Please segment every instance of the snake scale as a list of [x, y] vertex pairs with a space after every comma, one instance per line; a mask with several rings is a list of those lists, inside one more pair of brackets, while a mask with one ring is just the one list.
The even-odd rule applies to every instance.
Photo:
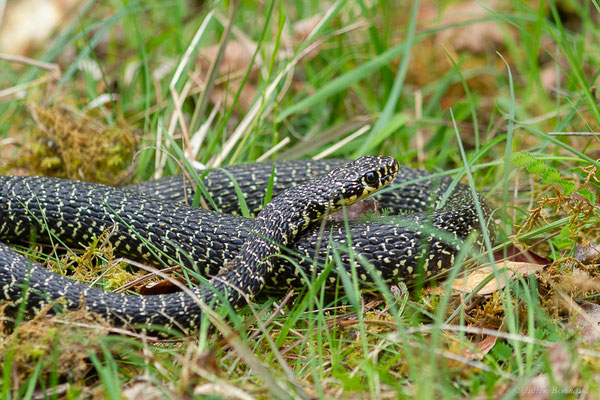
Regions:
[[[308, 180], [345, 164], [347, 160], [298, 161], [245, 164], [209, 171], [203, 179], [207, 189], [222, 214], [186, 206], [181, 200], [190, 200], [195, 192], [192, 184], [184, 185], [181, 176], [165, 178], [121, 189], [95, 184], [50, 178], [28, 177], [0, 177], [0, 240], [17, 242], [30, 240], [31, 231], [37, 231], [36, 241], [53, 243], [58, 240], [68, 246], [81, 246], [109, 229], [116, 254], [150, 262], [178, 262], [206, 276], [215, 276], [209, 283], [215, 290], [204, 284], [194, 291], [207, 304], [216, 300], [215, 293], [226, 292], [232, 305], [239, 305], [265, 286], [281, 290], [291, 286], [297, 287], [318, 276], [333, 258], [331, 247], [339, 248], [340, 264], [348, 267], [356, 256], [369, 263], [355, 263], [356, 272], [363, 281], [371, 281], [373, 270], [386, 282], [413, 281], [421, 277], [436, 274], [452, 266], [461, 240], [480, 228], [471, 189], [458, 183], [450, 192], [444, 205], [439, 208], [442, 195], [451, 187], [449, 178], [433, 180], [428, 172], [399, 167], [394, 187], [377, 195], [380, 205], [394, 212], [412, 212], [392, 220], [340, 223], [314, 224], [301, 233], [295, 233], [327, 210], [321, 208], [326, 201], [322, 190], [334, 182], [331, 175], [312, 183]], [[29, 309], [35, 309], [49, 301], [64, 297], [69, 308], [77, 308], [82, 304], [118, 325], [158, 325], [190, 332], [197, 328], [202, 313], [196, 301], [185, 293], [155, 296], [122, 295], [104, 292], [47, 271], [22, 257], [0, 242], [0, 298], [18, 303], [23, 301], [24, 287], [29, 287], [26, 303]], [[252, 214], [259, 213], [256, 220], [239, 217], [239, 202], [230, 177], [237, 181]], [[274, 196], [295, 185], [301, 185], [277, 197], [260, 213], [272, 172], [272, 190]], [[271, 235], [278, 229], [268, 223], [276, 219], [274, 214], [285, 220], [286, 233]], [[287, 207], [298, 209], [301, 217], [293, 226], [288, 220]], [[315, 199], [313, 215], [307, 216], [308, 207], [301, 199]], [[477, 195], [487, 221], [490, 211], [483, 197]], [[336, 284], [338, 275], [332, 270], [325, 284]], [[276, 257], [281, 248], [286, 257]], [[444, 232], [439, 236], [434, 233], [438, 229]], [[493, 236], [493, 229], [489, 226], [488, 233]], [[459, 240], [452, 243], [448, 236]], [[377, 176], [385, 175], [378, 169]]]

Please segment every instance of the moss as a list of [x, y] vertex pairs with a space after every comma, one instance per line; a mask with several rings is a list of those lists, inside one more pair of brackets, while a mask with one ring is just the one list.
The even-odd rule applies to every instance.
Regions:
[[113, 245], [110, 241], [110, 231], [105, 231], [98, 237], [91, 238], [84, 252], [80, 253], [67, 252], [61, 257], [59, 261], [49, 260], [50, 270], [61, 275], [69, 277], [73, 279], [85, 282], [96, 282], [102, 276], [101, 285], [106, 290], [114, 290], [142, 277], [147, 273], [139, 269], [136, 273], [130, 273], [125, 269], [127, 265], [119, 260], [115, 257]]
[[123, 181], [126, 177], [127, 167], [131, 164], [138, 140], [132, 130], [124, 126], [108, 127], [93, 119], [93, 116], [82, 115], [63, 103], [45, 107], [33, 103], [29, 107], [37, 123], [21, 148], [14, 166], [26, 170], [28, 174], [50, 176], [95, 182], [113, 184]]
[[48, 316], [51, 307], [47, 306], [31, 320], [22, 323], [12, 330], [6, 326], [0, 326], [0, 363], [11, 363], [15, 380], [24, 381], [37, 369], [42, 377], [46, 377], [52, 374], [56, 374], [60, 377], [67, 377], [73, 380], [79, 380], [84, 378], [90, 369], [88, 361], [90, 354], [100, 354], [100, 342], [106, 335], [108, 325], [98, 315], [82, 310], [52, 316]]

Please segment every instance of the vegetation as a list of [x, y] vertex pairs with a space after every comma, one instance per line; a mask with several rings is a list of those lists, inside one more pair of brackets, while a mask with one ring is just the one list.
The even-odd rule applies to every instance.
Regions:
[[[2, 318], [0, 398], [414, 398], [536, 398], [594, 398], [600, 387], [600, 356], [597, 351], [598, 297], [597, 249], [600, 109], [595, 89], [599, 69], [600, 7], [597, 2], [568, 0], [489, 2], [290, 1], [200, 2], [196, 1], [132, 1], [86, 2], [65, 13], [66, 20], [46, 42], [28, 48], [27, 57], [0, 56], [0, 174], [40, 174], [122, 184], [178, 173], [199, 165], [215, 166], [265, 159], [355, 157], [365, 154], [390, 154], [407, 165], [455, 177], [483, 193], [496, 209], [497, 237], [482, 257], [461, 257], [466, 268], [491, 263], [479, 281], [475, 272], [463, 279], [443, 281], [438, 288], [378, 287], [371, 293], [360, 293], [351, 277], [332, 299], [316, 285], [282, 299], [265, 297], [215, 329], [184, 340], [155, 341], [131, 332], [107, 330], [105, 323], [81, 312], [48, 317], [45, 310], [33, 320]], [[100, 237], [85, 250], [56, 259], [33, 244], [27, 251], [37, 261], [74, 276], [112, 289], [134, 279], [112, 256], [109, 243]], [[15, 18], [8, 6], [4, 18]], [[532, 252], [514, 256], [525, 248]]]

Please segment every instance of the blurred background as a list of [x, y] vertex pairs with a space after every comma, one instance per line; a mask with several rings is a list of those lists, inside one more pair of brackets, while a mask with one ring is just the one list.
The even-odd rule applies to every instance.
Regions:
[[[327, 3], [317, 1], [214, 3], [198, 1], [88, 2], [69, 0], [18, 0], [2, 2], [0, 41], [1, 172], [52, 175], [112, 183], [143, 179], [175, 173], [184, 159], [212, 166], [268, 158], [337, 157], [373, 153], [396, 155], [408, 164], [441, 170], [461, 165], [452, 117], [467, 151], [485, 149], [480, 159], [487, 161], [503, 158], [506, 146], [490, 144], [506, 131], [511, 112], [516, 122], [513, 146], [520, 149], [535, 148], [541, 141], [526, 130], [595, 131], [599, 121], [593, 90], [597, 75], [597, 7], [591, 2], [496, 1], [481, 3], [470, 1], [417, 2], [389, 1], [346, 1]], [[569, 140], [585, 152], [596, 141], [572, 136]]]

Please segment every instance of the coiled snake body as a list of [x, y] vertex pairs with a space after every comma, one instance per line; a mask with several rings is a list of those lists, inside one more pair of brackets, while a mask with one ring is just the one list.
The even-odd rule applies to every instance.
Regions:
[[[341, 264], [349, 266], [356, 257], [366, 262], [355, 265], [359, 277], [368, 282], [373, 272], [387, 282], [409, 281], [437, 273], [451, 266], [461, 243], [452, 243], [447, 237], [463, 239], [481, 226], [470, 189], [460, 184], [450, 193], [444, 206], [433, 213], [424, 212], [431, 207], [435, 207], [452, 182], [446, 178], [433, 183], [428, 173], [401, 167], [395, 183], [409, 183], [378, 195], [381, 206], [415, 212], [395, 221], [316, 224], [292, 240], [299, 229], [336, 206], [330, 198], [340, 195], [322, 192], [335, 181], [331, 175], [306, 186], [301, 186], [272, 202], [255, 221], [229, 214], [210, 212], [175, 202], [193, 196], [193, 187], [181, 185], [181, 179], [171, 178], [134, 186], [124, 190], [100, 185], [48, 178], [20, 177], [0, 177], [0, 241], [28, 241], [31, 230], [38, 230], [37, 242], [61, 242], [69, 246], [81, 246], [104, 231], [110, 230], [116, 252], [129, 258], [177, 262], [210, 276], [222, 273], [209, 281], [216, 291], [203, 284], [195, 293], [207, 304], [216, 300], [215, 293], [227, 293], [229, 303], [240, 305], [244, 297], [250, 298], [264, 286], [281, 289], [304, 284], [307, 279], [314, 279], [332, 259], [331, 244], [339, 246]], [[82, 304], [116, 324], [127, 324], [173, 326], [187, 332], [197, 329], [201, 312], [197, 302], [186, 293], [157, 296], [142, 296], [108, 293], [54, 274], [28, 261], [0, 242], [0, 299], [23, 303], [26, 288], [28, 308], [34, 308], [64, 296], [67, 307], [76, 308]], [[252, 213], [259, 212], [273, 168], [273, 163], [230, 166], [227, 173], [217, 170], [209, 171], [204, 181], [217, 206], [226, 212], [239, 212], [238, 201], [229, 176], [237, 180]], [[276, 163], [272, 187], [274, 195], [291, 185], [301, 183], [345, 161], [303, 161]], [[369, 158], [369, 160], [386, 160], [375, 173], [380, 179], [376, 185], [383, 184], [396, 163], [389, 164], [389, 159]], [[479, 197], [484, 217], [488, 219], [489, 211], [484, 199]], [[296, 262], [273, 257], [281, 250]], [[334, 271], [328, 278], [327, 283], [337, 282]], [[354, 197], [347, 192], [341, 195], [347, 200]], [[362, 195], [371, 190], [362, 186]], [[351, 175], [355, 181], [358, 175], [355, 170]], [[435, 234], [436, 229], [444, 230], [439, 236]], [[233, 261], [233, 267], [222, 269]]]

